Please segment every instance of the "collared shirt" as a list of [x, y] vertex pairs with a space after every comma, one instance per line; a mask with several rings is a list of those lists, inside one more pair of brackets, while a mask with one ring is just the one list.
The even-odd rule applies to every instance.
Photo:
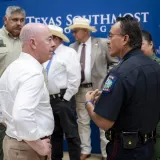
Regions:
[[[60, 89], [67, 89], [65, 94], [63, 98], [69, 101], [73, 95], [74, 95], [78, 92], [78, 88], [80, 84], [80, 77], [81, 79], [80, 70], [80, 63], [78, 60], [77, 52], [73, 49], [62, 44], [60, 44], [56, 49], [53, 56], [48, 73], [48, 86], [50, 95], [60, 93]], [[48, 62], [44, 64], [45, 69], [46, 67], [49, 62]]]
[[7, 68], [9, 64], [18, 58], [21, 52], [22, 48], [22, 44], [19, 38], [20, 37], [14, 37], [6, 30], [4, 26], [0, 29], [0, 77], [6, 68]]
[[[85, 81], [84, 79], [83, 83], [91, 83], [91, 36], [85, 43], [86, 47], [85, 45], [86, 48], [85, 53], [85, 71], [84, 69], [85, 75]], [[81, 54], [83, 43], [81, 43], [78, 48], [78, 52], [79, 62], [80, 60]]]
[[6, 134], [9, 136], [18, 140], [26, 140], [30, 141], [39, 139], [52, 134], [54, 127], [54, 120], [52, 110], [50, 104], [49, 98], [49, 94], [44, 81], [44, 76], [42, 72], [43, 66], [34, 58], [30, 55], [22, 52], [19, 58], [12, 63], [5, 71], [1, 77], [0, 82], [0, 104], [1, 104], [0, 108], [2, 111], [3, 119], [7, 126]]

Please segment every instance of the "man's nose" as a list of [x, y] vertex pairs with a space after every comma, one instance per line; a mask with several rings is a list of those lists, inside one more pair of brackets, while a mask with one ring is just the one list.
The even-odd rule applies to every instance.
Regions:
[[52, 47], [55, 47], [56, 45], [56, 44], [52, 39]]
[[107, 39], [107, 45], [111, 44], [110, 43], [110, 39], [108, 37]]
[[21, 21], [19, 20], [17, 20], [17, 25], [20, 25], [21, 23]]

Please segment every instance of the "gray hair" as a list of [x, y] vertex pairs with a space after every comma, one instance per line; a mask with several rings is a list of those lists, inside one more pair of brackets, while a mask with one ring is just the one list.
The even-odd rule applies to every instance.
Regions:
[[25, 17], [26, 15], [26, 14], [24, 9], [18, 6], [9, 6], [8, 8], [7, 6], [6, 12], [6, 16], [9, 17], [14, 13], [19, 13], [24, 15]]

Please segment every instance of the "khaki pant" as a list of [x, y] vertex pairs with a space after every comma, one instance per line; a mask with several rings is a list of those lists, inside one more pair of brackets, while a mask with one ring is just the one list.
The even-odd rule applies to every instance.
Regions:
[[[77, 122], [78, 124], [78, 128], [79, 134], [81, 141], [81, 153], [86, 154], [90, 154], [91, 152], [91, 137], [90, 139], [91, 134], [90, 121], [91, 120], [89, 115], [88, 114], [88, 113], [84, 106], [85, 98], [85, 96], [86, 92], [94, 90], [91, 88], [80, 88], [79, 91], [76, 96], [76, 109], [78, 118]], [[106, 146], [108, 142], [108, 141], [105, 137], [105, 131], [101, 129], [100, 130], [100, 143], [101, 153], [103, 157], [107, 157], [106, 150]]]
[[28, 144], [23, 141], [18, 141], [15, 139], [11, 138], [6, 135], [3, 141], [3, 146], [4, 156], [4, 160], [46, 160], [46, 157], [38, 155], [38, 153], [33, 150]]

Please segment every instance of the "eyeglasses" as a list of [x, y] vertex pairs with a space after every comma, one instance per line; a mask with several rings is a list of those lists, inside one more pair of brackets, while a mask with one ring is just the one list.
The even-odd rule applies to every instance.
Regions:
[[124, 34], [119, 33], [121, 34], [117, 34], [109, 33], [108, 38], [109, 39], [110, 39], [115, 36], [124, 36]]

